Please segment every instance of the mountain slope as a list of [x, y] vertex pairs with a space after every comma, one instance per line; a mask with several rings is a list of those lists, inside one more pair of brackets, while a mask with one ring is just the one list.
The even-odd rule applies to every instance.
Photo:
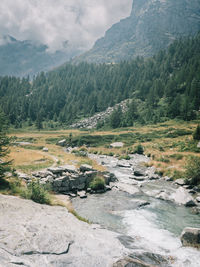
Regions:
[[69, 63], [51, 72], [39, 74], [31, 83], [26, 79], [4, 77], [0, 78], [0, 106], [10, 120], [11, 123], [17, 126], [26, 121], [30, 124], [33, 122], [44, 121], [49, 123], [56, 122], [63, 123], [69, 125], [78, 120], [95, 114], [126, 99], [133, 99], [133, 103], [130, 107], [130, 112], [124, 125], [130, 125], [136, 121], [142, 123], [157, 122], [164, 121], [168, 119], [179, 118], [186, 120], [194, 119], [198, 113], [200, 106], [200, 33], [196, 37], [192, 38], [176, 41], [170, 46], [168, 50], [160, 52], [152, 58], [146, 59], [140, 57], [128, 62], [122, 62], [118, 64], [94, 64], [82, 63], [78, 65], [70, 64]]
[[100, 63], [105, 62], [116, 62], [122, 60], [129, 60], [134, 57], [139, 56], [143, 56], [148, 57], [153, 55], [160, 50], [165, 48], [176, 39], [184, 36], [193, 35], [200, 30], [200, 0], [194, 0], [193, 1], [187, 0], [133, 0], [133, 4], [131, 14], [129, 17], [112, 26], [106, 33], [104, 37], [96, 41], [94, 47], [89, 51], [79, 57], [73, 59], [75, 63], [83, 61]]
[[32, 76], [42, 71], [47, 71], [53, 68], [62, 64], [68, 60], [73, 56], [78, 54], [78, 51], [70, 49], [68, 49], [64, 52], [59, 51], [52, 53], [47, 53], [47, 46], [43, 45], [35, 45], [28, 41], [20, 41], [10, 36], [3, 36], [0, 41], [1, 41], [0, 50], [0, 75], [4, 75], [25, 76], [29, 75]]

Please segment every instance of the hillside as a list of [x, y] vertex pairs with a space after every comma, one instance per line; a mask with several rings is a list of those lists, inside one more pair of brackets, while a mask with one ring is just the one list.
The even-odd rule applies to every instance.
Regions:
[[134, 0], [131, 13], [129, 17], [120, 21], [120, 22], [114, 25], [106, 32], [104, 37], [96, 41], [94, 47], [89, 51], [73, 60], [75, 63], [83, 61], [99, 63], [106, 62], [118, 62], [121, 60], [129, 60], [138, 56], [150, 57], [160, 50], [167, 48], [175, 39], [182, 37], [196, 34], [200, 29], [200, 2], [197, 0], [192, 1], [186, 0], [161, 0], [157, 1], [153, 0]]
[[[168, 119], [178, 118], [186, 120], [194, 119], [198, 114], [200, 99], [200, 81], [199, 77], [200, 69], [200, 34], [193, 38], [187, 38], [173, 43], [167, 51], [161, 51], [155, 56], [147, 60], [141, 57], [129, 62], [122, 62], [119, 64], [102, 64], [98, 65], [83, 63], [77, 65], [66, 64], [66, 65], [46, 74], [42, 73], [37, 76], [31, 84], [27, 79], [21, 79], [13, 77], [2, 77], [0, 80], [0, 105], [12, 124], [18, 127], [24, 122], [28, 122], [29, 125], [45, 121], [52, 127], [54, 122], [66, 125], [72, 124], [79, 119], [90, 116], [126, 99], [131, 99], [133, 100], [129, 107], [126, 117], [121, 121], [119, 125], [126, 126], [131, 125], [137, 122], [141, 123], [158, 122], [164, 121]], [[117, 118], [121, 118], [120, 109], [118, 115], [114, 114]]]
[[47, 52], [48, 47], [44, 45], [36, 45], [29, 41], [20, 41], [10, 36], [5, 36], [1, 39], [0, 52], [0, 75], [8, 75], [21, 76], [19, 77], [31, 75], [32, 76], [42, 71], [47, 71], [52, 69], [55, 67], [59, 66], [64, 63], [72, 57], [79, 53], [75, 49], [67, 48], [65, 52], [59, 51], [52, 53]]

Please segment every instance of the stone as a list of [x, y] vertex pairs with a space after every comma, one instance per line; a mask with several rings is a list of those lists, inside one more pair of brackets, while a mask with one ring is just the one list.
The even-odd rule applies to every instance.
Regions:
[[171, 177], [166, 176], [162, 178], [164, 179], [164, 180], [168, 182], [174, 181], [173, 180], [173, 178]]
[[183, 188], [182, 187], [178, 188], [170, 197], [170, 201], [171, 200], [180, 205], [185, 205], [187, 207], [191, 207], [196, 206], [196, 204], [192, 196], [190, 196], [190, 194]]
[[119, 182], [117, 184], [116, 182], [116, 186], [119, 190], [129, 193], [127, 194], [135, 195], [140, 193], [141, 192], [139, 188], [135, 186]]
[[44, 151], [42, 152], [48, 152], [48, 148], [46, 147], [45, 146], [42, 150]]
[[200, 148], [200, 140], [197, 145], [197, 148]]
[[126, 168], [130, 168], [131, 166], [131, 164], [126, 162], [127, 161], [119, 161], [117, 164], [118, 167]]
[[185, 180], [183, 179], [177, 179], [174, 183], [178, 185], [182, 186], [186, 185]]
[[55, 206], [41, 205], [29, 200], [26, 200], [11, 196], [6, 196], [0, 195], [0, 227], [1, 231], [0, 254], [0, 266], [4, 267], [15, 266], [47, 267], [52, 266], [56, 267], [67, 266], [85, 266], [90, 267], [99, 266], [103, 266], [107, 267], [112, 265], [118, 258], [122, 258], [126, 250], [117, 238], [118, 234], [108, 230], [95, 227], [79, 220], [69, 212], [65, 207]]
[[61, 173], [65, 170], [63, 168], [59, 167], [51, 167], [47, 169], [49, 171], [53, 173], [54, 174], [63, 174]]
[[92, 166], [87, 164], [82, 164], [80, 167], [80, 171], [83, 172], [90, 171], [94, 170]]
[[[137, 177], [137, 176], [136, 177], [133, 177], [134, 180], [141, 182], [141, 181], [144, 181], [146, 178], [145, 177], [140, 177], [140, 176]], [[147, 177], [147, 178], [149, 178]]]
[[196, 201], [199, 202], [200, 202], [200, 196], [198, 196], [197, 198], [196, 196]]
[[155, 198], [163, 200], [168, 201], [170, 200], [170, 196], [169, 196], [168, 192], [162, 191], [164, 192], [160, 192], [157, 196], [156, 194]]
[[87, 195], [85, 191], [78, 191], [77, 194], [80, 198], [87, 198]]
[[151, 176], [149, 176], [149, 179], [152, 180], [156, 180], [160, 179], [160, 176], [158, 174], [154, 174]]
[[65, 139], [58, 141], [57, 145], [64, 147], [66, 144], [66, 139]]
[[193, 247], [200, 248], [200, 228], [190, 228], [188, 227], [184, 229], [181, 235], [181, 241], [184, 247], [185, 246], [189, 246]]
[[115, 148], [121, 148], [125, 145], [124, 144], [123, 142], [117, 142], [110, 144], [110, 147]]
[[63, 179], [62, 177], [60, 178], [58, 178], [54, 180], [53, 184], [53, 188], [56, 188], [61, 187]]
[[107, 191], [111, 191], [112, 190], [111, 186], [107, 185], [105, 187], [106, 192]]
[[76, 173], [78, 171], [76, 167], [73, 165], [66, 165], [59, 167], [62, 168], [65, 172], [72, 173]]
[[196, 215], [200, 214], [200, 207], [193, 207], [191, 210], [192, 213]]
[[138, 167], [134, 169], [134, 175], [137, 176], [146, 176], [146, 168]]

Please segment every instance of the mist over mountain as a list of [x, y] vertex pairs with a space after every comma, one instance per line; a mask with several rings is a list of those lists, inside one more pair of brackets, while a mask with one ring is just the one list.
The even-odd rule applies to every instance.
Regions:
[[26, 76], [32, 76], [42, 71], [47, 71], [52, 69], [62, 64], [67, 61], [72, 57], [81, 52], [77, 49], [68, 47], [66, 42], [66, 49], [63, 51], [57, 51], [52, 53], [48, 52], [48, 47], [45, 45], [39, 45], [27, 40], [28, 41], [21, 41], [17, 40], [11, 36], [7, 35], [0, 38], [0, 75], [8, 75], [21, 76], [19, 77]]
[[127, 18], [120, 21], [119, 23], [115, 24], [108, 30], [103, 38], [98, 39], [92, 49], [74, 60], [75, 63], [83, 61], [100, 63], [105, 62], [117, 62], [121, 60], [129, 60], [137, 56], [141, 56], [148, 57], [153, 55], [160, 50], [167, 47], [176, 39], [187, 36], [192, 36], [200, 30], [200, 0], [194, 0], [193, 1], [187, 0], [133, 0], [131, 15]]

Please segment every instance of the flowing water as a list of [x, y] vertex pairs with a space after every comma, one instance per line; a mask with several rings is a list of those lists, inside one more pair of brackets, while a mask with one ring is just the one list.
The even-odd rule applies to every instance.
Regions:
[[[167, 188], [173, 191], [174, 187], [171, 183], [159, 180], [138, 183], [137, 187], [142, 189], [136, 194], [132, 194], [114, 189], [104, 194], [93, 195], [89, 195], [87, 199], [74, 199], [73, 202], [74, 207], [80, 215], [85, 217], [94, 223], [97, 223], [108, 229], [120, 233], [123, 238], [121, 240], [125, 246], [129, 249], [132, 255], [150, 253], [156, 255], [160, 255], [164, 258], [168, 259], [168, 262], [162, 261], [159, 266], [194, 267], [200, 267], [200, 252], [193, 248], [188, 248], [182, 247], [180, 240], [180, 235], [184, 227], [200, 227], [200, 216], [192, 214], [191, 209], [183, 206], [178, 206], [171, 202], [161, 200], [151, 197], [146, 193]], [[135, 187], [133, 180], [130, 178], [133, 172], [132, 167], [138, 165], [142, 161], [147, 161], [147, 158], [140, 156], [136, 156], [131, 159], [132, 166], [129, 168], [125, 168], [117, 166], [117, 159], [110, 157], [96, 157], [96, 160], [105, 165], [109, 171], [114, 173], [120, 182], [131, 187]]]

